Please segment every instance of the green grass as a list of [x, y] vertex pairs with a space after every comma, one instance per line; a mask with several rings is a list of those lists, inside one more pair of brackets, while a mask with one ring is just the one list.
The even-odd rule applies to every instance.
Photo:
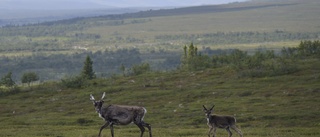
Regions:
[[[20, 127], [16, 127], [12, 129], [8, 129], [2, 130], [1, 136], [6, 136], [27, 137], [31, 136], [42, 137], [48, 136], [63, 137], [96, 137], [98, 130], [99, 126], [94, 126], [90, 127], [79, 128], [71, 126], [66, 127], [66, 126], [60, 128], [51, 126], [45, 126], [41, 127], [34, 127], [30, 128]], [[243, 133], [244, 131], [244, 136], [249, 137], [285, 137], [289, 136], [296, 137], [315, 137], [319, 136], [320, 132], [315, 128], [242, 128]], [[207, 136], [207, 129], [203, 128], [186, 128], [182, 129], [178, 128], [153, 128], [153, 136], [162, 137], [200, 137]], [[115, 131], [115, 137], [132, 136], [139, 136], [140, 132], [138, 128], [132, 125], [128, 127], [116, 127], [114, 133]], [[227, 136], [228, 132], [222, 129], [218, 129], [216, 135], [219, 136]], [[110, 129], [104, 129], [102, 132], [102, 137], [106, 137], [111, 136]], [[148, 132], [147, 130], [143, 136], [148, 136]], [[232, 136], [238, 136], [234, 131]]]
[[[118, 76], [108, 79], [98, 79], [90, 81], [83, 89], [64, 89], [56, 82], [48, 82], [30, 87], [22, 87], [20, 92], [13, 94], [0, 94], [0, 136], [16, 136], [20, 137], [29, 136], [62, 136], [89, 137], [96, 136], [103, 122], [94, 111], [93, 105], [88, 98], [91, 93], [98, 99], [105, 91], [107, 94], [105, 102], [109, 104], [141, 105], [146, 107], [148, 112], [144, 120], [152, 125], [154, 136], [165, 137], [178, 137], [182, 136], [195, 137], [206, 136], [208, 128], [204, 114], [202, 110], [202, 105], [210, 106], [215, 104], [215, 114], [224, 115], [234, 115], [245, 136], [252, 137], [257, 136], [284, 137], [288, 136], [301, 137], [315, 137], [320, 135], [319, 128], [320, 124], [319, 113], [320, 68], [319, 59], [310, 59], [296, 62], [301, 71], [288, 75], [272, 77], [252, 78], [238, 77], [235, 71], [229, 68], [218, 68], [192, 72], [181, 72], [177, 71], [164, 73], [154, 72], [138, 76], [122, 77]], [[116, 126], [115, 136], [139, 136], [139, 129], [134, 125], [128, 126]], [[227, 136], [227, 131], [218, 128], [217, 136]], [[109, 136], [111, 131], [105, 128], [102, 135]], [[146, 84], [150, 85], [144, 88]]]

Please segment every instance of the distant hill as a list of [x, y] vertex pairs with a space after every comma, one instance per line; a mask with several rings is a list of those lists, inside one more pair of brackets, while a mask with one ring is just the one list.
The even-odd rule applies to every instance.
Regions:
[[40, 0], [2, 0], [0, 3], [0, 9], [24, 9], [49, 10], [82, 9], [97, 9], [116, 8], [114, 7], [122, 8], [145, 7], [179, 7], [186, 6], [205, 5], [209, 5], [213, 4], [215, 5], [220, 4], [224, 4], [237, 1], [247, 1], [245, 0], [213, 0], [215, 1], [209, 0], [196, 0], [198, 1], [190, 0], [163, 0], [159, 1], [149, 0], [117, 0], [112, 1], [92, 0], [80, 0], [82, 1], [76, 0], [48, 0], [44, 1]]
[[62, 20], [74, 18], [79, 17], [89, 17], [105, 15], [112, 14], [120, 14], [125, 13], [136, 12], [144, 9], [134, 8], [111, 8], [109, 9], [81, 9], [59, 10], [36, 10], [24, 9], [14, 10], [4, 9], [0, 9], [0, 28], [1, 26], [10, 25], [19, 25], [32, 24], [44, 22]]
[[56, 0], [50, 1], [45, 1], [31, 0], [27, 1], [15, 0], [10, 1], [4, 1], [0, 2], [0, 26], [9, 25], [15, 25], [30, 24], [42, 22], [53, 21], [73, 18], [78, 17], [88, 17], [106, 15], [112, 14], [131, 13], [148, 9], [157, 9], [161, 8], [166, 9], [174, 7], [180, 7], [190, 5], [196, 5], [213, 3], [216, 4], [226, 3], [234, 0], [224, 1], [216, 1], [212, 2], [204, 0], [200, 1], [186, 1], [182, 2], [176, 1], [138, 1], [140, 2], [132, 1], [125, 1], [127, 0], [119, 1], [110, 1], [106, 2], [100, 1], [92, 1], [88, 0], [78, 1], [72, 0], [60, 1]]
[[[163, 16], [187, 15], [190, 14], [200, 14], [222, 12], [234, 12], [253, 9], [258, 9], [272, 7], [290, 6], [291, 5], [301, 4], [301, 1], [297, 0], [290, 1], [290, 0], [279, 1], [265, 0], [254, 0], [247, 2], [236, 2], [227, 4], [215, 5], [209, 5], [186, 7], [179, 8], [169, 7], [142, 7], [120, 8], [105, 5], [103, 6], [97, 4], [84, 2], [78, 3], [70, 8], [63, 7], [69, 5], [73, 5], [70, 3], [66, 3], [65, 5], [59, 8], [47, 9], [41, 9], [37, 8], [33, 9], [29, 9], [22, 4], [14, 7], [10, 6], [8, 3], [0, 6], [0, 26], [11, 25], [33, 24], [36, 23], [52, 21], [62, 20], [80, 17], [110, 16], [114, 17], [114, 15], [120, 14], [122, 15], [116, 16], [122, 19], [127, 18], [141, 18]], [[33, 5], [39, 5], [39, 3], [37, 3]], [[32, 5], [32, 4], [28, 3], [27, 5]], [[308, 0], [313, 1], [315, 0]], [[71, 8], [76, 7], [78, 8]]]
[[246, 10], [258, 9], [271, 7], [275, 7], [286, 6], [294, 5], [297, 3], [267, 3], [251, 5], [245, 5], [238, 3], [232, 3], [234, 4], [218, 5], [206, 5], [202, 6], [186, 7], [182, 8], [166, 9], [155, 10], [141, 11], [137, 13], [133, 13], [125, 14], [121, 15], [121, 17], [126, 18], [130, 17], [131, 18], [144, 18], [148, 17], [167, 16], [185, 15], [192, 14], [203, 14], [208, 13], [227, 12], [234, 12]]
[[[77, 17], [70, 19], [63, 19], [56, 21], [48, 21], [41, 23], [44, 20], [53, 19], [56, 17], [48, 17], [40, 21], [36, 19], [25, 20], [35, 23], [31, 25], [24, 25], [18, 26], [13, 24], [0, 28], [0, 53], [3, 55], [0, 75], [4, 75], [14, 68], [17, 79], [26, 71], [31, 71], [38, 70], [39, 74], [44, 74], [43, 78], [50, 79], [58, 79], [64, 76], [64, 74], [71, 74], [79, 69], [83, 60], [78, 56], [88, 54], [100, 57], [101, 53], [108, 56], [101, 59], [115, 64], [110, 65], [100, 60], [96, 65], [101, 65], [97, 71], [102, 74], [108, 73], [108, 74], [119, 71], [119, 67], [123, 62], [110, 53], [118, 51], [132, 50], [141, 52], [136, 59], [137, 63], [145, 62], [149, 62], [153, 68], [160, 70], [170, 70], [175, 68], [179, 64], [183, 46], [192, 42], [198, 47], [200, 52], [213, 54], [217, 51], [232, 49], [240, 49], [252, 53], [257, 50], [273, 50], [277, 53], [284, 47], [294, 47], [302, 40], [312, 40], [320, 38], [320, 28], [319, 26], [320, 18], [316, 18], [320, 15], [320, 1], [316, 0], [308, 0], [304, 1], [294, 0], [272, 1], [260, 0], [246, 2], [225, 4], [221, 5], [210, 5], [168, 9], [148, 10], [130, 12], [130, 8], [126, 13], [121, 14], [113, 13], [105, 15], [99, 15], [92, 17]], [[60, 71], [46, 63], [54, 60], [59, 64], [68, 64], [63, 67], [55, 65]], [[7, 61], [7, 57], [17, 57], [13, 63]], [[1, 19], [0, 23], [9, 23]], [[104, 67], [114, 67], [111, 69], [104, 69]], [[26, 65], [34, 63], [40, 66], [32, 65]], [[130, 67], [133, 64], [123, 64]], [[72, 67], [69, 62], [75, 63]], [[59, 59], [63, 57], [67, 58], [65, 60]], [[43, 55], [48, 61], [43, 59]], [[62, 12], [61, 15], [67, 15]], [[25, 57], [31, 57], [31, 60]], [[60, 75], [56, 73], [61, 72]]]

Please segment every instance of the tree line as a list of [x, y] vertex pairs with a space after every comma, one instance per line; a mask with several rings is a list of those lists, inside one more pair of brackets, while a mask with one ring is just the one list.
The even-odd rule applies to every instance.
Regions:
[[[71, 87], [81, 87], [84, 81], [87, 80], [95, 79], [96, 77], [95, 73], [93, 70], [93, 62], [89, 56], [87, 56], [84, 62], [84, 64], [81, 73], [71, 79], [62, 79], [61, 82], [64, 85], [62, 86]], [[12, 72], [10, 71], [0, 79], [0, 91], [2, 90], [1, 86], [4, 86], [8, 88], [12, 91], [18, 91], [20, 90], [16, 87], [16, 83], [12, 78]], [[39, 80], [39, 76], [34, 72], [27, 72], [23, 74], [21, 78], [21, 83], [27, 83], [29, 87], [32, 82], [37, 81]]]
[[[20, 56], [14, 57], [0, 56], [0, 62], [1, 66], [0, 73], [0, 77], [5, 75], [9, 72], [13, 73], [12, 78], [17, 81], [25, 72], [35, 72], [38, 74], [40, 81], [53, 80], [57, 80], [62, 78], [68, 75], [74, 75], [81, 71], [81, 68], [83, 64], [83, 60], [89, 55], [94, 63], [93, 69], [95, 70], [97, 77], [107, 77], [113, 74], [119, 74], [124, 72], [128, 75], [139, 73], [139, 67], [134, 65], [148, 63], [150, 69], [153, 68], [153, 70], [170, 70], [175, 69], [180, 62], [179, 59], [179, 54], [171, 52], [155, 52], [147, 54], [143, 54], [136, 48], [131, 49], [120, 49], [115, 51], [103, 50], [105, 51], [90, 52], [90, 51], [78, 53], [70, 54], [38, 54], [36, 53], [30, 56]], [[122, 65], [125, 67], [125, 71], [118, 68]]]
[[13, 57], [5, 57], [7, 56], [0, 57], [1, 68], [0, 72], [0, 76], [2, 76], [10, 71], [14, 73], [14, 79], [18, 79], [24, 72], [29, 71], [35, 72], [39, 75], [41, 80], [59, 79], [63, 77], [64, 75], [68, 74], [72, 75], [81, 70], [82, 63], [88, 54], [96, 63], [94, 68], [100, 75], [104, 72], [112, 72], [116, 73], [119, 72], [118, 68], [121, 64], [125, 64], [126, 66], [130, 66], [141, 63], [140, 53], [138, 49], [122, 49], [115, 51], [107, 51], [109, 50], [94, 52], [87, 52], [71, 54], [53, 54], [49, 55], [43, 54], [35, 54], [31, 56]]
[[320, 59], [320, 41], [318, 40], [313, 41], [309, 40], [301, 41], [298, 47], [290, 48], [283, 48], [280, 54], [275, 54], [273, 50], [256, 51], [253, 55], [249, 55], [246, 51], [242, 51], [238, 49], [228, 50], [215, 55], [211, 57], [207, 55], [202, 55], [198, 50], [192, 43], [188, 46], [184, 46], [184, 54], [181, 60], [181, 64], [180, 69], [189, 71], [202, 70], [208, 68], [218, 68], [227, 66], [237, 71], [239, 76], [244, 77], [254, 77], [275, 76], [288, 74], [293, 73], [299, 70], [298, 66], [294, 63], [298, 60], [312, 58], [316, 58]]
[[[315, 58], [320, 59], [320, 41], [318, 40], [313, 41], [309, 40], [301, 41], [298, 47], [290, 48], [283, 48], [279, 54], [275, 54], [275, 52], [271, 50], [259, 50], [250, 56], [247, 52], [238, 49], [218, 50], [212, 50], [213, 55], [203, 54], [202, 51], [208, 51], [208, 49], [200, 50], [192, 43], [183, 47], [183, 54], [180, 56], [172, 56], [164, 61], [157, 64], [150, 62], [142, 61], [140, 52], [136, 49], [124, 49], [116, 51], [105, 51], [81, 53], [70, 55], [33, 56], [22, 58], [1, 58], [0, 61], [3, 66], [1, 70], [1, 85], [10, 87], [16, 83], [17, 76], [20, 71], [21, 83], [27, 83], [29, 86], [32, 81], [51, 79], [49, 74], [56, 76], [54, 79], [60, 79], [65, 86], [70, 87], [81, 87], [82, 83], [87, 79], [93, 79], [97, 77], [109, 77], [115, 74], [121, 74], [124, 76], [135, 75], [139, 75], [147, 72], [159, 70], [159, 66], [169, 65], [171, 70], [196, 71], [211, 68], [218, 68], [227, 67], [235, 70], [240, 77], [259, 77], [285, 75], [299, 71], [299, 67], [295, 63], [296, 61], [306, 59]], [[153, 53], [157, 55], [162, 55], [165, 53]], [[160, 70], [166, 70], [169, 68], [163, 68]]]
[[166, 35], [161, 35], [155, 36], [155, 39], [161, 41], [173, 41], [178, 39], [180, 41], [188, 41], [192, 40], [192, 41], [202, 45], [213, 44], [211, 45], [220, 44], [236, 44], [257, 43], [268, 42], [272, 41], [274, 42], [288, 40], [292, 40], [313, 39], [317, 39], [320, 34], [320, 32], [308, 33], [300, 33], [302, 32], [296, 33], [279, 30], [276, 30], [272, 32], [260, 32], [256, 31], [240, 32], [218, 32], [214, 33], [196, 34], [188, 34]]

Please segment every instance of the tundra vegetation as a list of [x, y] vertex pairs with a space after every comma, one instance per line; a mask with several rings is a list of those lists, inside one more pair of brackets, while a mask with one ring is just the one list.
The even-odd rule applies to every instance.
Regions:
[[[21, 137], [40, 136], [97, 136], [97, 131], [105, 121], [97, 117], [88, 98], [90, 94], [98, 95], [106, 91], [105, 103], [144, 106], [148, 111], [145, 119], [152, 127], [152, 135], [162, 137], [200, 137], [207, 135], [206, 117], [202, 111], [202, 104], [216, 105], [215, 114], [236, 116], [239, 127], [245, 137], [267, 136], [274, 137], [318, 137], [320, 133], [319, 129], [320, 65], [319, 18], [316, 18], [320, 13], [318, 0], [302, 1], [243, 3], [236, 3], [215, 7], [222, 9], [212, 11], [210, 6], [154, 11], [146, 11], [137, 13], [74, 19], [27, 25], [11, 25], [0, 28], [0, 75], [1, 79], [0, 94], [0, 136], [16, 136]], [[134, 126], [115, 126], [115, 136], [140, 136], [139, 130]], [[29, 86], [22, 84], [22, 75], [30, 72], [36, 74], [38, 82]], [[217, 129], [216, 136], [225, 136], [225, 131]], [[110, 130], [104, 130], [103, 135], [110, 135]], [[206, 24], [215, 24], [215, 27], [208, 28]], [[181, 10], [190, 12], [176, 12]], [[206, 12], [200, 10], [206, 8]]]
[[[0, 97], [1, 101], [1, 136], [96, 136], [98, 128], [104, 123], [92, 109], [92, 104], [88, 99], [89, 94], [101, 94], [101, 91], [105, 91], [108, 97], [105, 101], [111, 104], [142, 105], [148, 109], [148, 116], [144, 118], [153, 128], [153, 136], [183, 136], [198, 137], [207, 135], [206, 115], [204, 116], [201, 108], [202, 104], [219, 104], [214, 113], [224, 115], [233, 115], [237, 117], [237, 124], [241, 129], [244, 136], [278, 136], [315, 137], [320, 135], [319, 129], [319, 101], [319, 82], [320, 73], [319, 54], [309, 54], [314, 52], [306, 52], [309, 46], [300, 46], [296, 48], [287, 48], [282, 51], [290, 51], [289, 54], [282, 54], [262, 62], [284, 60], [287, 65], [282, 66], [281, 62], [274, 62], [282, 67], [278, 70], [276, 66], [268, 68], [259, 67], [259, 74], [256, 67], [251, 70], [245, 67], [240, 69], [234, 66], [234, 62], [212, 67], [194, 70], [179, 69], [168, 72], [151, 71], [137, 75], [116, 75], [109, 78], [98, 78], [86, 81], [81, 86], [76, 88], [63, 86], [59, 81], [46, 82], [30, 87], [20, 87], [12, 89], [1, 87]], [[139, 132], [135, 126], [116, 127], [115, 136], [139, 136]], [[241, 64], [245, 64], [243, 58], [234, 58], [231, 53], [220, 56], [232, 59]], [[217, 129], [216, 136], [225, 136], [225, 131]], [[311, 43], [312, 46], [319, 41], [307, 41], [300, 44]], [[294, 71], [289, 71], [285, 66], [291, 69], [294, 65]], [[246, 56], [250, 61], [254, 56]], [[247, 75], [250, 71], [256, 75]], [[281, 73], [273, 73], [273, 71], [281, 71]], [[109, 134], [106, 129], [105, 134]]]

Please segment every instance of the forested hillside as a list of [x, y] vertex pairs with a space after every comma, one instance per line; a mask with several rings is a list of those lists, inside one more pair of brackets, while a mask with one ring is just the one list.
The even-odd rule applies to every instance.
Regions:
[[279, 54], [283, 47], [296, 47], [301, 40], [318, 40], [320, 35], [319, 24], [320, 20], [316, 16], [320, 14], [319, 5], [319, 1], [313, 0], [303, 1], [257, 1], [220, 5], [192, 7], [143, 11], [135, 13], [118, 14], [86, 18], [82, 17], [73, 19], [27, 25], [9, 25], [0, 28], [0, 56], [1, 65], [0, 76], [3, 76], [11, 70], [15, 81], [19, 82], [23, 73], [28, 72], [36, 72], [40, 76], [40, 80], [60, 79], [66, 76], [77, 74], [80, 69], [86, 55], [92, 56], [94, 63], [94, 68], [99, 77], [104, 76], [108, 76], [121, 73], [120, 66], [123, 65], [128, 69], [134, 64], [150, 63], [152, 70], [166, 71], [175, 69], [179, 66], [183, 53], [181, 48], [192, 43], [197, 47], [200, 52], [209, 56], [220, 53], [224, 50], [228, 51], [235, 49], [246, 51], [251, 55], [260, 50], [274, 50], [275, 54]]

